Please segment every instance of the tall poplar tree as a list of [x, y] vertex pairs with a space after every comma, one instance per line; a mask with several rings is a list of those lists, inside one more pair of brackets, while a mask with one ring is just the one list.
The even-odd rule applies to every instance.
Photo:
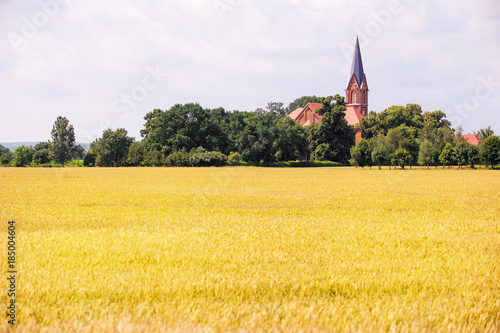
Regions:
[[72, 155], [73, 149], [75, 145], [75, 137], [74, 130], [73, 126], [69, 124], [69, 120], [65, 117], [59, 116], [55, 122], [51, 134], [52, 140], [50, 143], [50, 155], [51, 159], [60, 164], [64, 166], [64, 164], [72, 159]]

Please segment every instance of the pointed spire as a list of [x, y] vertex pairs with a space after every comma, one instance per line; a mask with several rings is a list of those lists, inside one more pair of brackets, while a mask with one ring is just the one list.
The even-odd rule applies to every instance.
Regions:
[[358, 36], [356, 36], [356, 43], [354, 52], [352, 65], [350, 79], [354, 75], [360, 89], [365, 77], [360, 49]]

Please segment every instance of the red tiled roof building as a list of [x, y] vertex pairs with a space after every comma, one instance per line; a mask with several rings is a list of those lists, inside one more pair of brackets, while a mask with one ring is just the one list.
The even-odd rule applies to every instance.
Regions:
[[[346, 115], [345, 117], [349, 125], [355, 126], [360, 120], [368, 114], [368, 87], [366, 77], [364, 72], [358, 38], [357, 37], [350, 76], [346, 92], [346, 100], [347, 106], [345, 111]], [[298, 108], [292, 112], [289, 116], [303, 126], [308, 126], [322, 122], [321, 121], [322, 117], [315, 112], [318, 107], [323, 105], [320, 103], [309, 103], [303, 108]], [[357, 144], [361, 138], [361, 131], [356, 129], [355, 128], [356, 136], [355, 144]]]
[[478, 147], [482, 144], [482, 140], [474, 134], [466, 134], [461, 136], [464, 136], [465, 142], [469, 143]]
[[322, 103], [309, 103], [303, 108], [298, 108], [289, 115], [292, 119], [296, 121], [303, 126], [309, 126], [315, 124], [320, 123], [323, 116], [320, 115], [315, 112], [317, 108], [323, 105]]

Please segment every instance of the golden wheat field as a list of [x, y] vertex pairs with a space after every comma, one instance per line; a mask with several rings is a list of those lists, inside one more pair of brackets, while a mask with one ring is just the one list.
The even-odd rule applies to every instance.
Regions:
[[[145, 168], [99, 169], [82, 168], [36, 169], [0, 168], [0, 204], [2, 277], [7, 276], [7, 222], [15, 219], [17, 231], [18, 306], [16, 331], [43, 332], [265, 331], [414, 332], [500, 332], [500, 173], [486, 170], [363, 170], [350, 168], [287, 169], [243, 168]], [[5, 278], [0, 289], [3, 307], [8, 301], [7, 282]], [[3, 332], [12, 329], [4, 315], [0, 327]]]

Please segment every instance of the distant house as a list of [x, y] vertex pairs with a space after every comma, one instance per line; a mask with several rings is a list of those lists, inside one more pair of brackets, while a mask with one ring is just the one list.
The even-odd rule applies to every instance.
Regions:
[[482, 142], [482, 140], [474, 134], [464, 134], [466, 135], [461, 135], [464, 137], [465, 141], [478, 147], [481, 146]]
[[[346, 91], [346, 105], [345, 118], [349, 125], [355, 126], [364, 117], [368, 115], [368, 87], [365, 73], [363, 67], [359, 43], [359, 39], [357, 38], [351, 71], [348, 84]], [[316, 113], [316, 109], [323, 105], [320, 103], [309, 103], [303, 108], [298, 108], [292, 112], [289, 116], [303, 126], [310, 126], [321, 122], [322, 116]], [[356, 136], [355, 143], [357, 144], [361, 138], [361, 130], [355, 129]]]

